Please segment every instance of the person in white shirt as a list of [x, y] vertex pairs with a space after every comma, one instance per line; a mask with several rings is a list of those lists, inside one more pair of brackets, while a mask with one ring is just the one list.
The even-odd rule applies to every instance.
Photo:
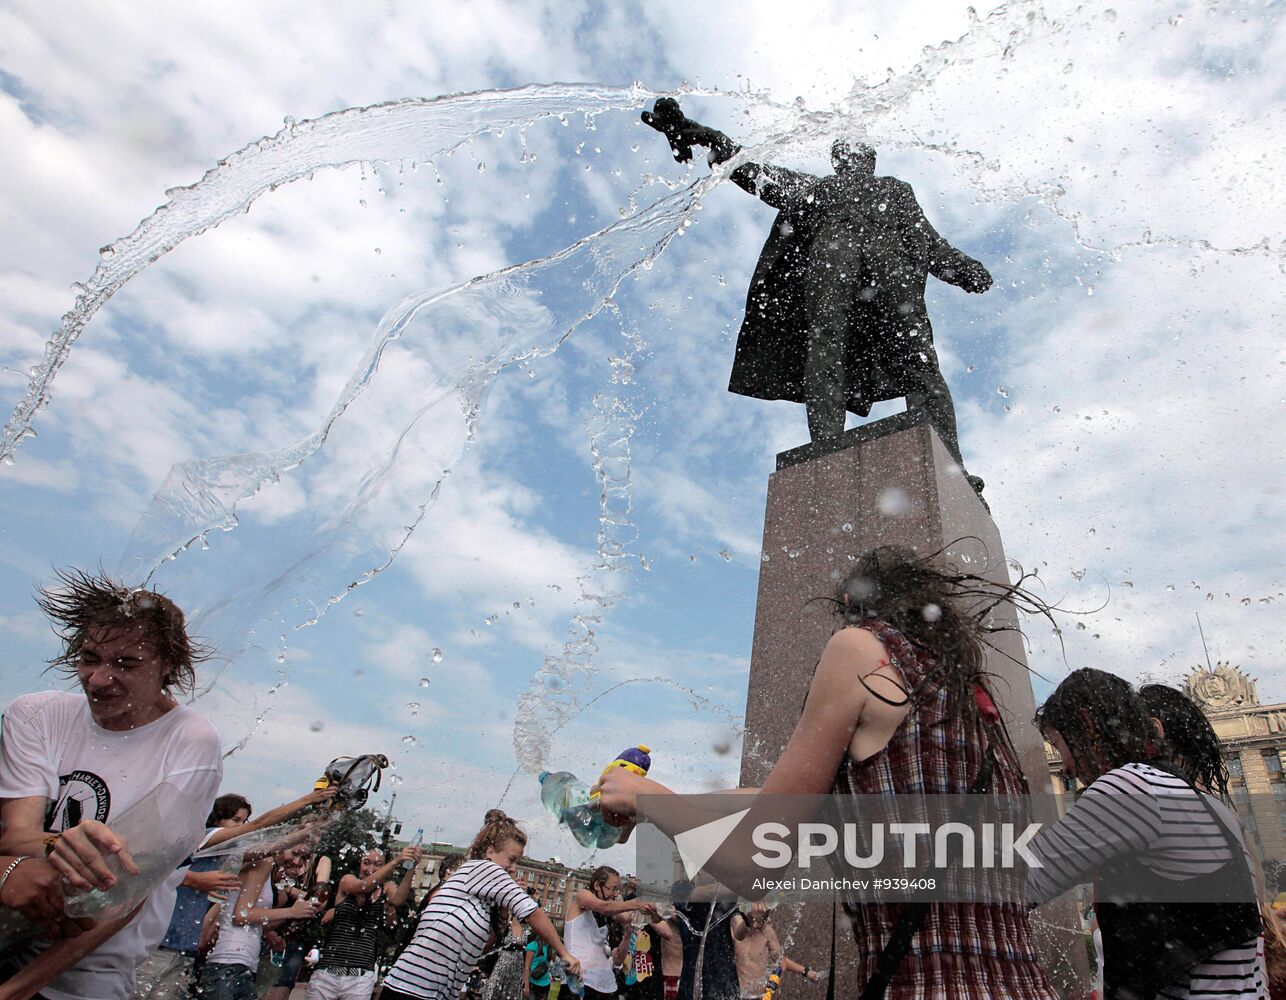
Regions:
[[[205, 816], [217, 793], [222, 771], [219, 735], [203, 716], [177, 702], [172, 692], [192, 690], [196, 664], [212, 653], [187, 635], [183, 612], [172, 601], [155, 591], [127, 588], [104, 576], [69, 570], [59, 574], [59, 588], [40, 590], [38, 600], [63, 640], [63, 652], [51, 663], [75, 678], [81, 691], [46, 691], [19, 697], [4, 711], [0, 739], [0, 853], [27, 858], [21, 866], [49, 866], [72, 890], [110, 890], [119, 880], [105, 861], [114, 855], [126, 876], [138, 873], [126, 845], [108, 824], [166, 783], [191, 804], [195, 816]], [[124, 917], [100, 921], [78, 936], [54, 943], [44, 939], [0, 959], [0, 1000], [38, 994], [46, 1000], [126, 1000], [131, 995], [136, 966], [165, 932], [182, 872], [178, 870]]]
[[639, 899], [619, 900], [621, 881], [618, 871], [609, 866], [600, 866], [591, 873], [588, 887], [577, 891], [569, 901], [564, 931], [569, 948], [582, 965], [585, 1000], [599, 1000], [604, 997], [615, 997], [617, 988], [612, 955], [609, 945], [609, 921], [637, 911], [643, 912], [654, 921], [659, 915], [654, 904]]
[[[248, 864], [242, 869], [240, 890], [232, 892], [222, 905], [218, 918], [218, 937], [203, 966], [199, 982], [199, 993], [206, 1000], [256, 1000], [256, 971], [259, 965], [261, 940], [265, 930], [290, 920], [309, 919], [317, 914], [320, 904], [304, 897], [298, 898], [288, 907], [273, 907], [274, 893], [272, 878], [273, 858], [264, 858]], [[282, 862], [287, 868], [306, 860], [313, 850], [310, 843], [293, 846], [282, 854]]]

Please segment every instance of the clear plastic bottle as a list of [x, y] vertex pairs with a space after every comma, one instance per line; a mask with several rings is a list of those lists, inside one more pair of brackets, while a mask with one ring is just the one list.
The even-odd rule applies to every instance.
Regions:
[[619, 840], [620, 831], [604, 821], [596, 801], [591, 802], [589, 788], [572, 773], [562, 771], [558, 772], [542, 772], [539, 777], [541, 788], [541, 801], [545, 808], [568, 828], [577, 841], [584, 847], [597, 847], [604, 838], [612, 842], [601, 846], [610, 846]]
[[581, 998], [584, 994], [584, 986], [579, 976], [569, 974], [566, 963], [560, 959], [555, 959], [550, 965], [550, 973], [551, 979], [563, 985], [573, 995]]
[[[422, 828], [416, 830], [413, 840], [408, 846], [411, 847], [419, 847], [422, 845], [424, 832]], [[401, 868], [404, 870], [409, 870], [415, 868], [415, 862], [410, 860], [402, 861]]]
[[[602, 815], [597, 794], [591, 794], [590, 789], [571, 772], [542, 772], [539, 776], [542, 803], [549, 812], [565, 825], [583, 847], [603, 849], [613, 846], [620, 842], [623, 830], [607, 822]], [[616, 768], [625, 768], [638, 775], [646, 775], [650, 767], [650, 748], [641, 744], [623, 751], [602, 771], [603, 776]]]

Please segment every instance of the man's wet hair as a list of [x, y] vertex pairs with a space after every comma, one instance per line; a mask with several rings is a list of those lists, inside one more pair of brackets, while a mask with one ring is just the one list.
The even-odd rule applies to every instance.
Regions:
[[128, 587], [112, 579], [101, 570], [96, 575], [76, 569], [56, 570], [57, 586], [38, 588], [36, 598], [39, 607], [50, 619], [63, 642], [63, 653], [49, 661], [52, 668], [73, 676], [90, 628], [102, 628], [112, 631], [124, 631], [138, 625], [167, 669], [162, 678], [163, 688], [191, 692], [196, 685], [195, 665], [213, 657], [214, 651], [210, 646], [191, 638], [187, 633], [184, 613], [171, 599], [153, 590]]
[[1208, 719], [1197, 703], [1179, 690], [1160, 684], [1149, 684], [1140, 688], [1138, 693], [1149, 716], [1161, 721], [1168, 746], [1176, 754], [1189, 777], [1196, 783], [1227, 799], [1229, 774], [1222, 752], [1218, 737]]
[[591, 891], [596, 887], [605, 884], [613, 876], [619, 877], [619, 873], [614, 867], [603, 865], [594, 869], [590, 875], [588, 885]]

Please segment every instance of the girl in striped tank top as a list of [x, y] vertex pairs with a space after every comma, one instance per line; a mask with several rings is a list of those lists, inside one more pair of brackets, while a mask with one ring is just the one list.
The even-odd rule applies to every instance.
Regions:
[[[1066, 814], [1036, 838], [1031, 848], [1040, 865], [1029, 870], [1029, 896], [1033, 905], [1051, 899], [1078, 883], [1096, 882], [1096, 911], [1103, 940], [1103, 971], [1105, 1000], [1214, 1000], [1219, 997], [1264, 998], [1268, 996], [1262, 961], [1262, 928], [1247, 851], [1236, 815], [1219, 800], [1198, 790], [1190, 776], [1174, 764], [1175, 755], [1162, 738], [1163, 731], [1125, 679], [1088, 667], [1069, 674], [1042, 707], [1035, 721], [1062, 758], [1065, 771], [1087, 786]], [[1218, 786], [1220, 773], [1198, 766], [1196, 774]], [[1190, 751], [1179, 758], [1190, 768], [1195, 762]]]
[[[319, 965], [308, 983], [307, 1000], [369, 1000], [375, 985], [376, 948], [381, 926], [393, 924], [389, 917], [406, 901], [415, 868], [421, 853], [419, 847], [408, 847], [401, 850], [392, 861], [386, 861], [382, 851], [372, 849], [362, 857], [358, 874], [344, 875], [337, 888], [336, 903], [322, 918], [327, 931]], [[405, 862], [410, 862], [396, 882], [388, 880]]]

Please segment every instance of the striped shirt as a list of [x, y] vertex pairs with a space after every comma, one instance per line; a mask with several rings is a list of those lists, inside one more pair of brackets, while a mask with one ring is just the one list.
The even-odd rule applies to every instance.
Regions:
[[[1094, 781], [1056, 824], [1045, 829], [1029, 848], [1043, 867], [1028, 870], [1028, 891], [1031, 904], [1044, 903], [1079, 884], [1091, 881], [1098, 866], [1130, 854], [1158, 876], [1178, 881], [1217, 871], [1233, 857], [1224, 832], [1183, 779], [1144, 764], [1130, 763], [1111, 771]], [[1169, 1000], [1228, 997], [1267, 998], [1267, 980], [1263, 964], [1263, 937], [1210, 956], [1158, 995]], [[1209, 796], [1202, 796], [1239, 839], [1243, 838], [1239, 823], [1225, 805]]]
[[423, 911], [412, 940], [398, 958], [385, 980], [386, 987], [425, 1000], [457, 1000], [470, 972], [483, 953], [491, 931], [490, 908], [497, 905], [507, 910], [515, 919], [524, 920], [539, 908], [533, 899], [499, 865], [487, 860], [469, 860], [439, 888]]
[[376, 949], [379, 929], [384, 920], [385, 903], [383, 898], [368, 898], [363, 904], [351, 894], [335, 906], [332, 921], [327, 932], [319, 968], [360, 968], [373, 970], [376, 963]]

